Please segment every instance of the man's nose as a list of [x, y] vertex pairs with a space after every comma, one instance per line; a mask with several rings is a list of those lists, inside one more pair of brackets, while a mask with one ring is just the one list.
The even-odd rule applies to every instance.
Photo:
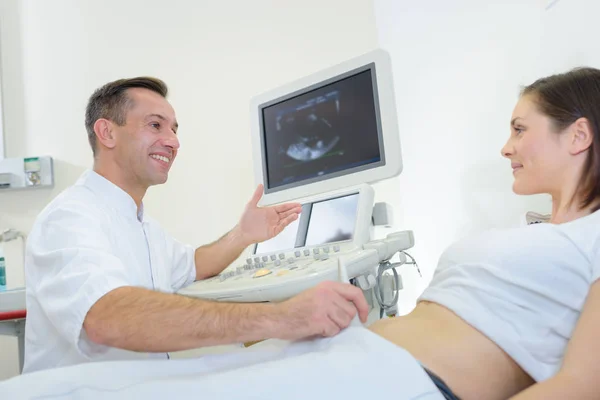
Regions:
[[180, 145], [180, 143], [176, 133], [171, 131], [164, 140], [164, 145], [171, 148], [175, 150], [179, 149]]

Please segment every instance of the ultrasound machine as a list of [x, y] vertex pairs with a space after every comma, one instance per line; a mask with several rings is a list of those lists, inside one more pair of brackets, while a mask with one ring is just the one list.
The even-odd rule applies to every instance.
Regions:
[[[255, 181], [264, 185], [264, 193], [260, 205], [269, 205], [292, 201], [302, 203], [302, 211], [298, 219], [285, 228], [278, 236], [253, 246], [245, 260], [230, 266], [217, 276], [196, 282], [178, 293], [190, 296], [228, 302], [272, 302], [285, 300], [325, 280], [348, 281], [362, 289], [373, 310], [391, 315], [395, 312], [398, 292], [402, 286], [396, 267], [407, 263], [405, 251], [414, 245], [413, 231], [401, 231], [389, 234], [385, 239], [373, 240], [373, 225], [392, 224], [386, 203], [374, 203], [374, 189], [368, 184], [399, 175], [402, 169], [402, 162], [390, 59], [385, 51], [378, 49], [313, 74], [253, 98], [251, 102], [251, 120]], [[396, 254], [400, 261], [390, 262]]]

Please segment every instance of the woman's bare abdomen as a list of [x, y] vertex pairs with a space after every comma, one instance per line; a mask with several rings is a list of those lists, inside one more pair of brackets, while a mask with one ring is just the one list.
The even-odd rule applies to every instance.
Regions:
[[420, 302], [411, 313], [405, 316], [380, 320], [370, 326], [370, 330], [405, 349], [430, 370], [441, 377], [457, 396], [464, 400], [486, 400], [505, 399], [533, 384], [533, 380], [499, 347], [484, 335], [445, 307], [429, 302]]

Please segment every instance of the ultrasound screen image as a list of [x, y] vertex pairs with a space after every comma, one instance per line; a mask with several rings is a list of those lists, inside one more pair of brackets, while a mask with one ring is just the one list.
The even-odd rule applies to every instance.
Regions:
[[374, 97], [371, 70], [367, 70], [263, 109], [263, 123], [267, 170], [267, 185], [270, 189], [381, 161], [377, 116]]
[[352, 239], [355, 227], [358, 201], [358, 194], [351, 195], [315, 203], [312, 206], [306, 239], [305, 246], [319, 245]]

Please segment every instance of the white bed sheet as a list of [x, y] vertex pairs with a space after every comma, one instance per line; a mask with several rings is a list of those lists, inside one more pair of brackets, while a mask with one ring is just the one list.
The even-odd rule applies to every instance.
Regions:
[[225, 354], [203, 356], [196, 359], [105, 362], [84, 364], [25, 374], [0, 383], [0, 398], [48, 400], [67, 399], [156, 399], [165, 400], [190, 398], [199, 399], [351, 399], [382, 398], [421, 400], [443, 400], [442, 396], [416, 360], [406, 351], [361, 327], [350, 327], [333, 338], [296, 342], [269, 340], [248, 348]]

